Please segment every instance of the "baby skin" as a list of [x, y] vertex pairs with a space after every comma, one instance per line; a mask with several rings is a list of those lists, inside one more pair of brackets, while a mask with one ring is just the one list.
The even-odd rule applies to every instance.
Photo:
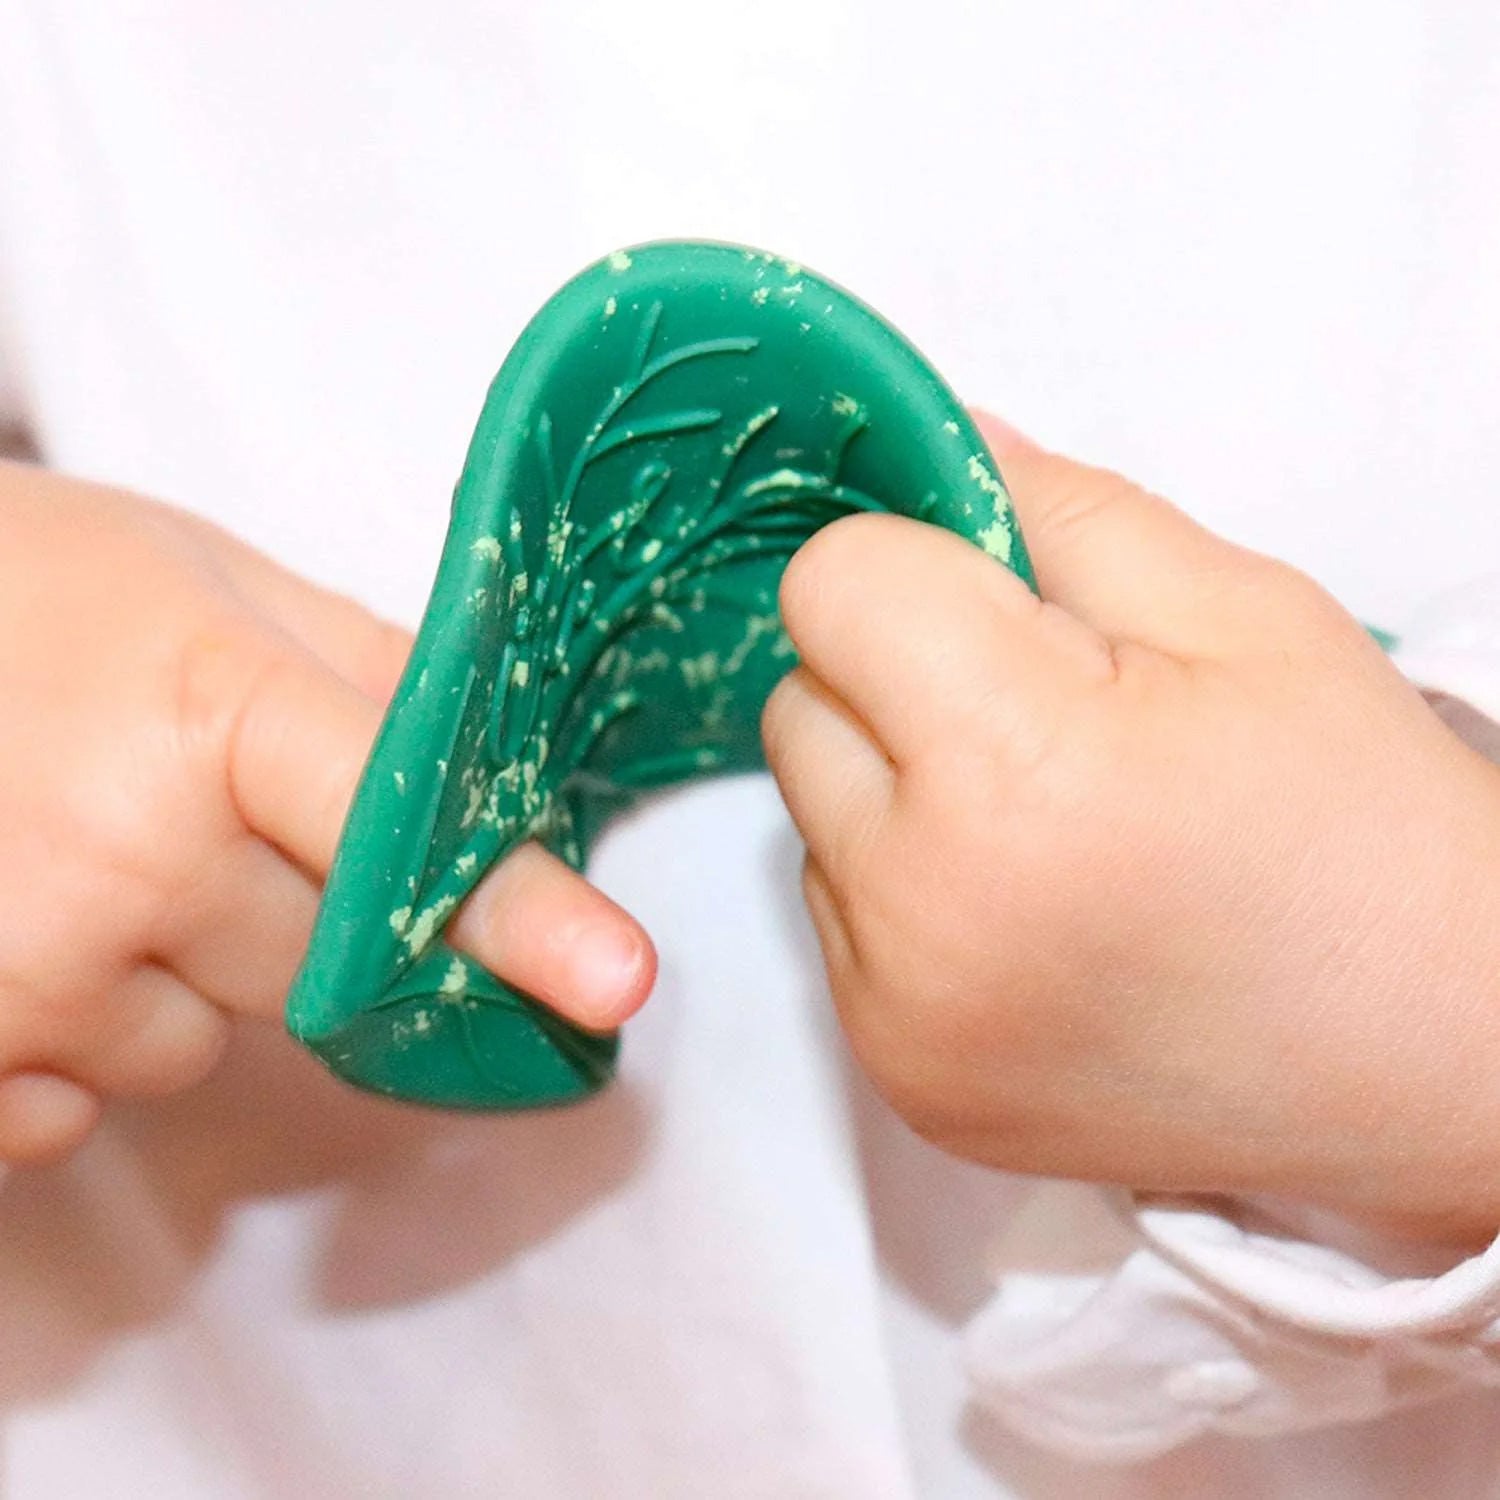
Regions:
[[[317, 903], [359, 772], [409, 651], [410, 637], [351, 602], [311, 585], [207, 523], [144, 499], [0, 463], [0, 1162], [35, 1163], [63, 1156], [89, 1133], [106, 1098], [166, 1094], [202, 1079], [224, 1050], [232, 1017], [277, 1017], [310, 935]], [[449, 929], [459, 948], [589, 1029], [613, 1029], [642, 1003], [654, 980], [655, 953], [640, 926], [581, 878], [537, 846], [526, 846], [482, 882]]]
[[804, 883], [839, 1013], [857, 1058], [914, 1129], [951, 1152], [1007, 1169], [1162, 1190], [1271, 1193], [1312, 1200], [1401, 1235], [1467, 1242], [1493, 1236], [1500, 1210], [1500, 772], [1450, 733], [1353, 618], [1303, 574], [1226, 542], [1120, 477], [1056, 457], [991, 421], [986, 431], [1012, 492], [1045, 602], [959, 538], [899, 518], [851, 517], [815, 535], [785, 572], [781, 607], [803, 664], [775, 691], [763, 718], [768, 755], [808, 851]]
[[[805, 887], [837, 1007], [857, 1057], [912, 1127], [945, 1149], [1001, 1168], [1154, 1188], [1298, 1195], [1415, 1237], [1487, 1239], [1500, 1220], [1500, 773], [1450, 734], [1348, 614], [1300, 573], [1223, 541], [1116, 476], [1070, 462], [990, 424], [1046, 602], [959, 538], [901, 518], [857, 516], [820, 531], [788, 567], [781, 605], [802, 662], [766, 705], [766, 752], [808, 850]], [[356, 777], [411, 643], [404, 634], [195, 519], [141, 499], [11, 466], [0, 473], [0, 1159], [23, 1163], [63, 1155], [88, 1133], [105, 1099], [181, 1089], [213, 1067], [233, 1016], [276, 1016], [300, 957]], [[641, 1005], [655, 975], [652, 945], [631, 917], [542, 851], [528, 846], [494, 869], [460, 913], [452, 936], [471, 955], [583, 1026], [608, 1030]]]

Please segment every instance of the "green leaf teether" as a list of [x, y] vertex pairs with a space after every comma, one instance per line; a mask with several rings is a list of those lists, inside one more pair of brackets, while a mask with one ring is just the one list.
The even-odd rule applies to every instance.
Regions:
[[708, 774], [761, 767], [759, 714], [769, 691], [795, 660], [775, 610], [779, 577], [791, 553], [818, 527], [854, 510], [896, 511], [953, 529], [1032, 582], [1030, 568], [998, 470], [957, 398], [903, 338], [855, 299], [800, 266], [766, 253], [713, 243], [662, 243], [614, 253], [564, 286], [529, 324], [490, 389], [456, 490], [446, 545], [415, 648], [366, 767], [325, 892], [310, 949], [287, 1004], [289, 1030], [343, 1078], [368, 1089], [439, 1105], [507, 1109], [564, 1102], [594, 1092], [612, 1073], [618, 1039], [582, 1033], [447, 945], [443, 927], [488, 869], [514, 846], [534, 838], [578, 868], [603, 821], [644, 791]]

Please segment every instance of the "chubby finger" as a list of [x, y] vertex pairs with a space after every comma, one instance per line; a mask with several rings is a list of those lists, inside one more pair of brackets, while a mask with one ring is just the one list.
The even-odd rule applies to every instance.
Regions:
[[[318, 660], [288, 651], [250, 678], [231, 738], [229, 760], [232, 797], [247, 828], [276, 848], [316, 883], [326, 876], [381, 717], [381, 708]], [[452, 939], [502, 979], [588, 1028], [609, 1031], [640, 1006], [654, 981], [656, 953], [636, 921], [557, 858], [530, 845], [515, 852], [486, 877], [449, 928]], [[296, 891], [285, 891], [286, 904], [296, 905]]]
[[245, 827], [277, 848], [319, 882], [329, 870], [355, 790], [382, 717], [382, 707], [320, 661], [292, 649], [273, 655], [243, 681], [241, 702], [233, 717], [227, 752], [230, 791]]
[[804, 665], [785, 676], [769, 697], [762, 714], [762, 736], [768, 762], [793, 821], [815, 862], [843, 884], [848, 882], [889, 808], [896, 778], [893, 766], [856, 718]]
[[310, 940], [319, 901], [318, 887], [305, 873], [262, 839], [245, 834], [228, 844], [213, 862], [182, 894], [153, 943], [164, 964], [187, 985], [226, 1012], [269, 1020], [278, 1018]]
[[109, 996], [108, 1014], [117, 1019], [94, 1036], [83, 1036], [58, 1059], [69, 1076], [103, 1096], [156, 1097], [188, 1087], [204, 1078], [220, 1059], [228, 1042], [231, 1023], [228, 1017], [172, 973], [154, 963], [144, 963], [120, 981]]
[[[230, 1021], [224, 1014], [171, 973], [154, 962], [144, 962], [117, 977], [103, 995], [54, 995], [43, 1001], [47, 1024], [33, 1028], [22, 1045], [11, 1043], [2, 1073], [7, 1078], [35, 1077], [67, 1080], [92, 1096], [155, 1096], [187, 1087], [203, 1078], [219, 1059], [228, 1040]], [[64, 1092], [50, 1084], [27, 1084], [20, 1094], [63, 1112]], [[8, 1154], [0, 1144], [0, 1159]]]
[[898, 767], [955, 738], [976, 717], [990, 718], [997, 696], [1018, 700], [1021, 706], [1065, 690], [1084, 674], [1097, 676], [1112, 669], [1107, 644], [1093, 631], [1038, 600], [1020, 579], [970, 542], [939, 528], [902, 517], [858, 514], [823, 527], [794, 555], [783, 576], [780, 603], [788, 633], [811, 672], [864, 723]]
[[1203, 641], [1207, 615], [1235, 595], [1234, 584], [1255, 555], [1204, 528], [1177, 507], [1115, 473], [1050, 452], [985, 413], [975, 416], [1003, 471], [1042, 596], [1113, 640], [1128, 640], [1167, 651], [1188, 649]]
[[98, 1121], [102, 1103], [96, 1094], [75, 1081], [50, 1072], [22, 1071], [0, 1078], [0, 1162], [12, 1166], [38, 1166], [54, 1162], [79, 1147]]
[[446, 932], [449, 939], [510, 985], [544, 1003], [578, 1025], [598, 1032], [614, 1030], [644, 1004], [656, 977], [656, 953], [649, 936], [629, 914], [562, 861], [534, 843], [516, 849], [487, 875], [457, 914]]

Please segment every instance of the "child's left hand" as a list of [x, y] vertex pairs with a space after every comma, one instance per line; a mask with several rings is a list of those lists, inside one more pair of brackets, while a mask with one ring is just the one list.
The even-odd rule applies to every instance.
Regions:
[[[227, 1042], [232, 1016], [277, 1016], [312, 930], [315, 910], [358, 776], [412, 642], [408, 636], [195, 517], [130, 494], [0, 462], [0, 1165], [58, 1160], [88, 1136], [107, 1098], [169, 1095], [207, 1076]], [[654, 977], [655, 953], [639, 924], [552, 854], [528, 843], [491, 870], [456, 915], [448, 932], [461, 949], [580, 1025], [610, 1030], [639, 1006]]]
[[1411, 1233], [1494, 1233], [1500, 1203], [1500, 773], [1448, 732], [1349, 614], [1300, 573], [1226, 543], [1118, 477], [1071, 463], [994, 428], [992, 436], [1037, 567], [1044, 604], [982, 552], [948, 533], [895, 517], [855, 517], [819, 532], [794, 559], [783, 582], [783, 613], [804, 663], [773, 694], [764, 722], [769, 759], [809, 850], [805, 885], [841, 1017], [858, 1057], [914, 1128], [951, 1151], [1010, 1169], [1164, 1189], [1274, 1192], [1311, 1198]]

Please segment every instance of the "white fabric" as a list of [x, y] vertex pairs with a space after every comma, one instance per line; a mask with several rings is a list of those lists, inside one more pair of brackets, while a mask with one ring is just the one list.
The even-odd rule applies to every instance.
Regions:
[[[0, 345], [53, 462], [184, 502], [397, 617], [414, 618], [440, 545], [449, 487], [485, 382], [527, 315], [568, 271], [612, 245], [675, 232], [761, 242], [828, 270], [898, 318], [963, 389], [1049, 440], [1137, 473], [1217, 526], [1310, 568], [1367, 617], [1400, 627], [1421, 598], [1500, 556], [1495, 395], [1500, 388], [1500, 14], [1483, 2], [1435, 9], [1413, 0], [1289, 7], [1058, 5], [850, 0], [524, 4], [519, 0], [337, 0], [277, 7], [232, 0], [0, 0]], [[246, 1033], [224, 1075], [176, 1103], [119, 1112], [73, 1165], [0, 1184], [0, 1470], [13, 1497], [382, 1496], [885, 1497], [1422, 1497], [1500, 1493], [1500, 1403], [1484, 1392], [1366, 1425], [1247, 1443], [1213, 1435], [1146, 1462], [1080, 1476], [1078, 1457], [1146, 1455], [1211, 1428], [1271, 1432], [1384, 1410], [1428, 1367], [1400, 1336], [1329, 1354], [1151, 1247], [1166, 1209], [1126, 1226], [1092, 1190], [1025, 1184], [945, 1160], [910, 1138], [845, 1067], [796, 895], [796, 846], [769, 784], [748, 779], [659, 802], [606, 839], [595, 873], [650, 924], [665, 954], [661, 992], [629, 1035], [622, 1087], [579, 1112], [531, 1119], [452, 1121], [344, 1094], [277, 1036]], [[1071, 1452], [1054, 1459], [965, 1409], [971, 1385], [1018, 1429]], [[960, 1330], [988, 1297], [986, 1267], [1003, 1288], [958, 1358]], [[1488, 1367], [1483, 1341], [1456, 1339], [1454, 1359]]]

